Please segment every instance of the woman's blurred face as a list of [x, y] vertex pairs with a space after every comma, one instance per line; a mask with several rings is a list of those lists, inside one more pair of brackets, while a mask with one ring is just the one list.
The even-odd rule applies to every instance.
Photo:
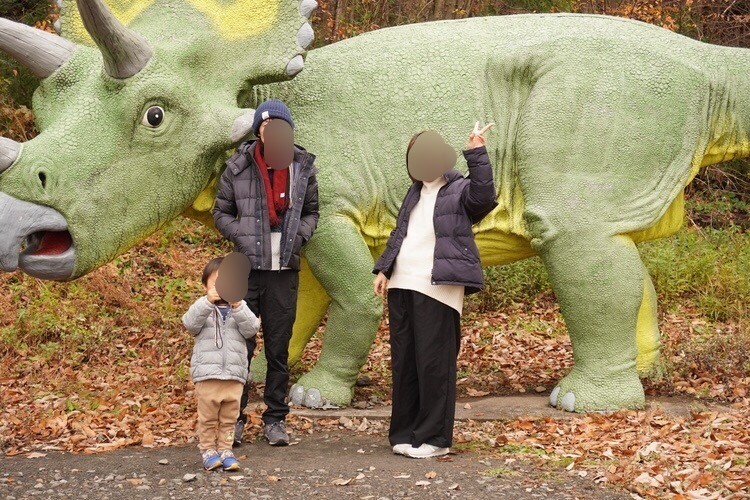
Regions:
[[423, 132], [416, 137], [411, 145], [407, 155], [407, 166], [410, 176], [417, 181], [431, 182], [443, 175], [455, 166], [457, 158], [456, 153], [437, 132], [428, 130]]

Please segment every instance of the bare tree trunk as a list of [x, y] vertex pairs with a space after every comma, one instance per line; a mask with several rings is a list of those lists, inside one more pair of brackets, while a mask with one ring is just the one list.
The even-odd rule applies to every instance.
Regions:
[[459, 0], [447, 0], [446, 11], [444, 15], [444, 18], [456, 18], [455, 11], [457, 7], [457, 1]]
[[434, 0], [433, 3], [433, 14], [432, 19], [436, 20], [442, 18], [445, 5], [445, 0]]
[[343, 20], [345, 4], [346, 0], [335, 0], [335, 13], [333, 29], [333, 36], [335, 40], [339, 40], [339, 29]]

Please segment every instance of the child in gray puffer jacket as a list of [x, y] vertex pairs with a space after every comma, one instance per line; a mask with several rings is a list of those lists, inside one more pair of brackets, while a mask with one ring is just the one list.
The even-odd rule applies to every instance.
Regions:
[[191, 359], [190, 375], [195, 386], [195, 393], [197, 401], [199, 449], [202, 453], [203, 465], [206, 470], [213, 470], [222, 467], [225, 471], [237, 470], [241, 467], [231, 452], [234, 433], [234, 425], [238, 417], [243, 389], [248, 377], [248, 358], [245, 340], [255, 336], [260, 326], [259, 320], [251, 311], [244, 300], [229, 305], [219, 297], [215, 285], [222, 257], [209, 262], [203, 271], [202, 282], [206, 290], [206, 295], [198, 299], [189, 309], [182, 319], [184, 326], [196, 337]]

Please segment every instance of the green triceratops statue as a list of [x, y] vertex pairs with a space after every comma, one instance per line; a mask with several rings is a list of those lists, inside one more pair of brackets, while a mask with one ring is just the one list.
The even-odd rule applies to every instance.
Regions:
[[[318, 230], [305, 248], [298, 309], [290, 356], [296, 362], [325, 312], [329, 313], [320, 361], [291, 388], [291, 401], [309, 406], [349, 404], [383, 310], [372, 289], [372, 267], [395, 223], [398, 206], [410, 183], [404, 162], [406, 144], [414, 131], [436, 129], [452, 144], [460, 145], [476, 119], [498, 124], [487, 146], [493, 161], [499, 207], [474, 229], [484, 265], [499, 265], [540, 254], [546, 266], [570, 332], [576, 365], [551, 393], [551, 404], [572, 411], [641, 408], [645, 401], [639, 376], [657, 367], [659, 342], [655, 290], [637, 251], [636, 242], [674, 234], [683, 221], [683, 189], [702, 166], [750, 155], [750, 50], [710, 46], [644, 23], [609, 17], [580, 15], [523, 15], [425, 23], [375, 31], [305, 53], [314, 35], [307, 20], [317, 4], [311, 0], [77, 0], [64, 0], [59, 36], [0, 19], [0, 48], [44, 79], [33, 98], [40, 136], [24, 144], [0, 138], [0, 267], [47, 279], [74, 280], [118, 256], [181, 213], [209, 223], [214, 194], [227, 152], [249, 135], [253, 107], [271, 96], [285, 101], [295, 114], [297, 141], [318, 156], [321, 214]], [[256, 377], [264, 372], [262, 356], [252, 364]]]

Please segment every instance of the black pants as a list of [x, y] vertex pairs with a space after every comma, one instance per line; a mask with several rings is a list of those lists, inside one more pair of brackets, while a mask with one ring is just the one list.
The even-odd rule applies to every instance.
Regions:
[[450, 447], [452, 442], [455, 408], [456, 378], [456, 363], [460, 342], [460, 315], [455, 309], [414, 290], [390, 289], [388, 293], [393, 386], [392, 391], [392, 412], [389, 434], [390, 445], [409, 443], [416, 448], [425, 443], [440, 447]]
[[[264, 399], [267, 408], [262, 417], [264, 423], [268, 424], [284, 420], [289, 411], [289, 407], [285, 402], [289, 380], [288, 359], [289, 344], [296, 315], [299, 274], [296, 270], [268, 271], [260, 271], [252, 270], [249, 277], [248, 292], [245, 300], [252, 312], [261, 319], [263, 342], [267, 363]], [[245, 421], [244, 411], [247, 407], [250, 385], [246, 383], [241, 401], [239, 420]], [[249, 362], [252, 358], [256, 345], [255, 338], [246, 341]]]

